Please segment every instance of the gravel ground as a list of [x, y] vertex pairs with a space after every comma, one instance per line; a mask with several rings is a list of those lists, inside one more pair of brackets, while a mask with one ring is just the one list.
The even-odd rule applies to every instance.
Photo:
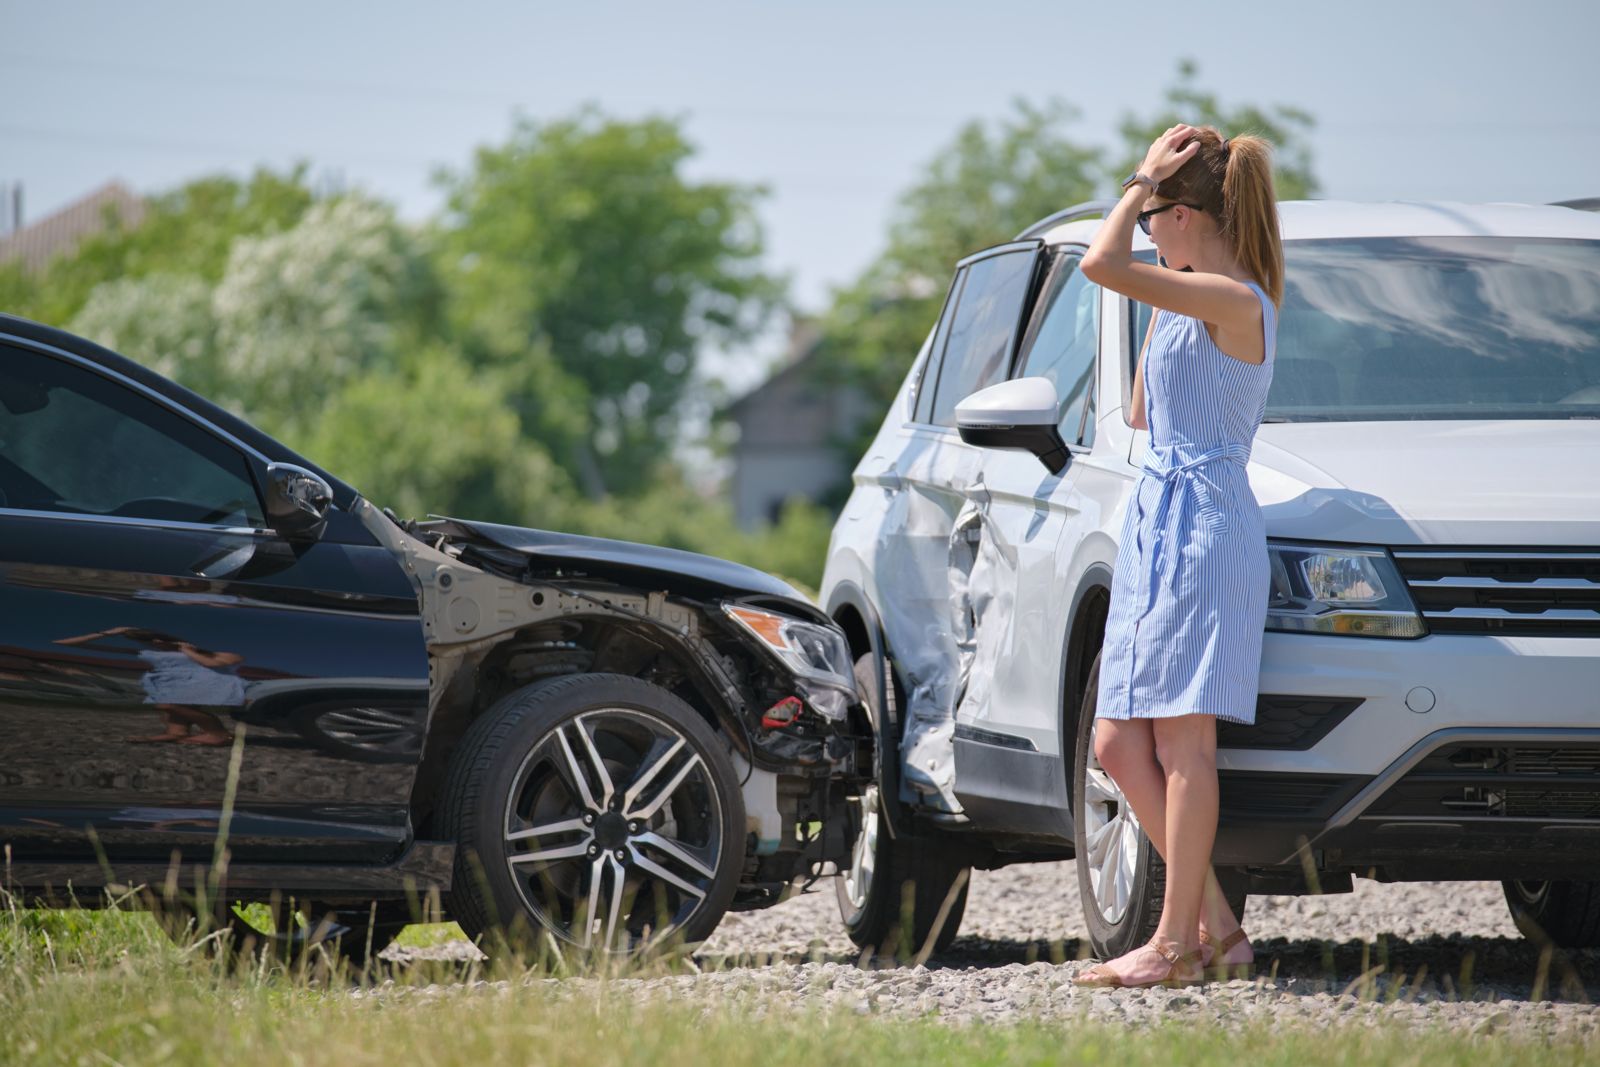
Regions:
[[[1251, 897], [1243, 920], [1256, 951], [1256, 976], [1183, 989], [1082, 990], [1069, 981], [1090, 956], [1072, 863], [1049, 863], [975, 872], [960, 936], [948, 952], [921, 966], [881, 966], [862, 958], [842, 931], [829, 879], [820, 880], [813, 891], [763, 911], [730, 914], [693, 958], [702, 973], [606, 981], [608, 994], [636, 999], [739, 1005], [759, 1013], [816, 1008], [901, 1017], [935, 1016], [955, 1023], [1071, 1019], [1141, 1025], [1181, 1018], [1227, 1027], [1262, 1022], [1324, 1026], [1329, 1020], [1360, 1025], [1449, 1026], [1477, 1033], [1572, 1034], [1600, 1040], [1600, 1016], [1591, 1005], [1600, 994], [1600, 951], [1542, 954], [1515, 930], [1497, 882], [1382, 884], [1356, 878], [1355, 893], [1320, 897]], [[464, 941], [425, 949], [392, 949], [385, 955], [397, 962], [412, 958], [465, 959], [477, 953]], [[598, 979], [547, 980], [558, 998], [595, 995]], [[457, 986], [406, 987], [380, 986], [378, 995], [430, 996], [461, 989]], [[477, 983], [487, 991], [504, 983]]]

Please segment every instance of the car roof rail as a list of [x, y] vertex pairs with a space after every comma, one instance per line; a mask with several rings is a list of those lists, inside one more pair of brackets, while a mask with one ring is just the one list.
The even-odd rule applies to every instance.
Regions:
[[1549, 206], [1560, 206], [1589, 211], [1600, 211], [1600, 197], [1587, 197], [1554, 202]]
[[1023, 240], [1037, 237], [1058, 225], [1083, 218], [1103, 216], [1113, 210], [1119, 201], [1111, 199], [1099, 199], [1081, 203], [1054, 213], [1033, 224], [1017, 236], [1014, 240]]

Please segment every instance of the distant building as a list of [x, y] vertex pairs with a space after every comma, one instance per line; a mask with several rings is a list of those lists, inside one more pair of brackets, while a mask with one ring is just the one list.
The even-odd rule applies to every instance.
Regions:
[[777, 519], [785, 502], [794, 496], [814, 501], [847, 480], [859, 457], [845, 454], [845, 446], [860, 430], [863, 420], [876, 414], [864, 393], [855, 387], [821, 381], [819, 353], [819, 332], [813, 319], [796, 319], [784, 365], [764, 383], [737, 400], [725, 410], [739, 427], [739, 438], [733, 449], [732, 500], [737, 521], [746, 530]]
[[[17, 261], [30, 273], [41, 271], [58, 255], [70, 253], [85, 239], [105, 231], [112, 224], [130, 228], [142, 222], [146, 208], [145, 202], [119, 182], [112, 181], [45, 217], [0, 236], [0, 265]], [[14, 226], [21, 219], [12, 219]]]

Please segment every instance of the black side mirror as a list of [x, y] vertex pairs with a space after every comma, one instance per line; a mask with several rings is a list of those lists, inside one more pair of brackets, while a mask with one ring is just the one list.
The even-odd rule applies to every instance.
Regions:
[[302, 467], [284, 463], [271, 463], [267, 465], [264, 490], [266, 519], [271, 528], [289, 540], [313, 541], [319, 538], [326, 527], [328, 510], [332, 501], [332, 489], [321, 477]]

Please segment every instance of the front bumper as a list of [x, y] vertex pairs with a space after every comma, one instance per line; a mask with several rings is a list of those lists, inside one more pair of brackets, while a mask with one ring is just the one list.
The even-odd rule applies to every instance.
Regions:
[[[1252, 737], [1253, 726], [1219, 733], [1220, 818], [1213, 859], [1218, 865], [1353, 873], [1387, 880], [1539, 878], [1593, 879], [1600, 870], [1600, 638], [1443, 635], [1399, 641], [1268, 633], [1262, 659], [1263, 706], [1278, 701], [1273, 726]], [[1295, 748], [1294, 732], [1314, 743]]]

